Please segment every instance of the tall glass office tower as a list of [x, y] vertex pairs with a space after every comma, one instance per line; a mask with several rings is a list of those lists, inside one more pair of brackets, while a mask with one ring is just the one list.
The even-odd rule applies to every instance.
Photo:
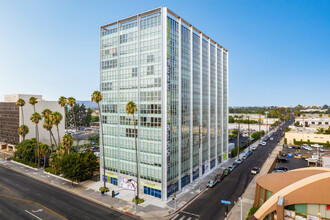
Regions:
[[140, 192], [166, 200], [175, 192], [180, 192], [186, 185], [195, 181], [227, 159], [228, 152], [227, 148], [228, 100], [228, 51], [188, 22], [166, 8], [157, 9], [133, 16], [101, 27], [101, 91], [104, 96], [102, 103], [102, 115], [105, 152], [106, 182], [134, 190], [134, 185], [131, 180], [136, 178], [135, 140], [134, 133], [133, 117], [125, 112], [125, 106], [130, 101], [134, 101], [137, 105], [138, 110], [135, 114], [136, 121], [140, 183]]

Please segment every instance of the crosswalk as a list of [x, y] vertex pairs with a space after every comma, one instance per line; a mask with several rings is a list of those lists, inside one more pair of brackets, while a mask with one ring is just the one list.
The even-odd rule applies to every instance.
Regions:
[[199, 219], [199, 215], [196, 215], [196, 214], [183, 211], [182, 211], [178, 213], [171, 218], [171, 220], [197, 220]]

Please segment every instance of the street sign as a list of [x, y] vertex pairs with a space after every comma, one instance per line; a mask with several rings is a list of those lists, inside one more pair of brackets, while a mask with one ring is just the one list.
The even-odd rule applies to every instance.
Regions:
[[230, 201], [222, 200], [221, 199], [221, 203], [230, 205], [232, 203]]

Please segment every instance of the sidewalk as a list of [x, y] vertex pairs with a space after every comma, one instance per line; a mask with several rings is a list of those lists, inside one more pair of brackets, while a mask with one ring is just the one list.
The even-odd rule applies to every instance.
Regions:
[[[281, 140], [271, 153], [268, 158], [267, 158], [260, 171], [253, 179], [248, 186], [244, 192], [241, 197], [243, 201], [237, 201], [237, 202], [231, 210], [228, 215], [228, 220], [237, 220], [241, 219], [241, 209], [242, 211], [242, 219], [245, 219], [247, 216], [249, 211], [252, 207], [254, 202], [256, 186], [256, 181], [258, 177], [267, 174], [273, 164], [274, 161], [277, 157], [282, 148], [284, 142], [283, 140], [285, 139], [281, 139]], [[241, 207], [242, 204], [242, 209]]]

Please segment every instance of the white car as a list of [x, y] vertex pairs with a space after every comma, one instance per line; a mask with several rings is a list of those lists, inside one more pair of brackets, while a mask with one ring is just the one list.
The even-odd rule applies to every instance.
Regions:
[[271, 136], [270, 140], [274, 140], [273, 136], [272, 138]]
[[310, 146], [303, 146], [303, 148], [309, 151], [313, 150], [312, 149]]
[[239, 160], [234, 161], [239, 164], [243, 162], [242, 159], [237, 159]]
[[251, 150], [255, 151], [257, 148], [257, 146], [253, 146], [252, 145]]
[[262, 142], [261, 145], [265, 146], [267, 143], [266, 142]]
[[94, 152], [94, 155], [98, 157], [100, 157], [100, 152]]

